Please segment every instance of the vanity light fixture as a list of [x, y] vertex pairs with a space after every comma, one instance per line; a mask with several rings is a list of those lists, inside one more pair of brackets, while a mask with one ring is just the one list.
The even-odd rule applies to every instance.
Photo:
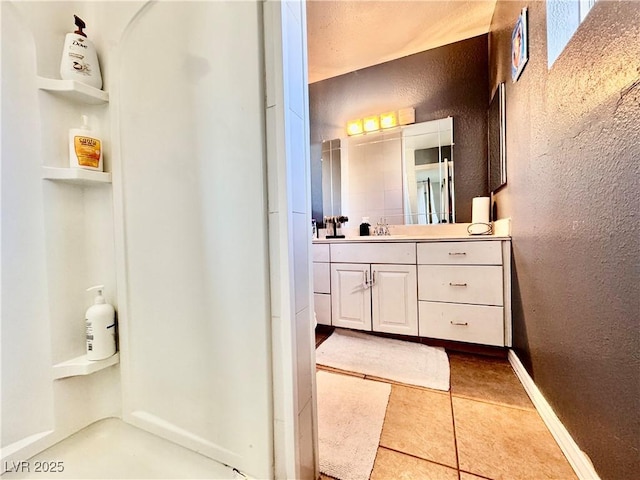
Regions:
[[415, 123], [415, 110], [412, 106], [408, 108], [400, 109], [398, 112], [398, 123], [401, 125], [407, 125]]
[[352, 120], [347, 122], [347, 132], [349, 136], [382, 130], [395, 127], [399, 125], [407, 125], [415, 122], [415, 109], [411, 107], [396, 111], [392, 111], [376, 115], [369, 116], [362, 119]]
[[386, 113], [380, 114], [380, 127], [383, 129], [390, 128], [394, 127], [398, 125], [397, 119], [396, 112], [388, 112]]
[[356, 120], [352, 120], [348, 122], [347, 123], [347, 129], [348, 135], [357, 135], [363, 133], [363, 123], [362, 119], [358, 119]]
[[376, 131], [380, 129], [380, 124], [379, 117], [377, 116], [368, 116], [370, 117], [365, 117], [363, 123], [365, 133], [366, 132], [372, 132]]

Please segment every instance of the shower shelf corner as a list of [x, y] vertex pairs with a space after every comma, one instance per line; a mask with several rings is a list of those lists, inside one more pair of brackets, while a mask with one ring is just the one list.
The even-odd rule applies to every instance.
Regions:
[[98, 105], [109, 103], [109, 93], [91, 86], [72, 80], [53, 79], [39, 76], [37, 78], [37, 85], [40, 90], [44, 90], [72, 101], [83, 104]]
[[52, 180], [67, 183], [85, 186], [104, 184], [110, 184], [112, 181], [112, 176], [110, 172], [105, 172], [95, 171], [77, 168], [64, 168], [43, 166], [43, 179]]
[[96, 361], [88, 360], [86, 354], [67, 361], [56, 364], [53, 367], [53, 379], [59, 379], [76, 376], [88, 375], [115, 365], [119, 363], [120, 359], [119, 351], [112, 356], [105, 359]]

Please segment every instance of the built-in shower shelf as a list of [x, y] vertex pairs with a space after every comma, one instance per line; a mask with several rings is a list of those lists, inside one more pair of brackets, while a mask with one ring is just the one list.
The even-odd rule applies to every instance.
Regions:
[[109, 102], [109, 93], [91, 86], [72, 80], [53, 79], [37, 76], [37, 85], [39, 89], [50, 92], [72, 101], [85, 104], [96, 105], [105, 104]]
[[102, 172], [78, 168], [70, 168], [48, 167], [44, 166], [43, 169], [43, 178], [45, 179], [86, 186], [98, 184], [110, 184], [112, 180], [112, 175], [108, 172]]
[[117, 353], [107, 359], [95, 361], [88, 360], [86, 354], [67, 361], [54, 365], [53, 368], [54, 379], [60, 379], [75, 376], [88, 375], [112, 366], [119, 363], [119, 353]]

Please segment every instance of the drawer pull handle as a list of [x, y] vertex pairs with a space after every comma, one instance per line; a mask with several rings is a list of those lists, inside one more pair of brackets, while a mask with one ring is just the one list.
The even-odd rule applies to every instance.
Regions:
[[467, 283], [455, 283], [449, 282], [449, 285], [453, 287], [466, 287], [467, 285]]
[[468, 326], [468, 322], [456, 322], [450, 321], [450, 324], [456, 326]]
[[462, 256], [466, 255], [466, 252], [449, 252], [449, 256]]

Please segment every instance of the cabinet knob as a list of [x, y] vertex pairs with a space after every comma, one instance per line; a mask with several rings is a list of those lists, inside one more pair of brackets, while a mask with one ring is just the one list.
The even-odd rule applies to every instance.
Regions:
[[449, 256], [462, 256], [466, 255], [466, 252], [449, 252]]
[[449, 285], [453, 287], [466, 287], [467, 285], [467, 283], [455, 283], [449, 282]]
[[468, 326], [468, 322], [458, 322], [450, 321], [450, 324], [456, 326]]

